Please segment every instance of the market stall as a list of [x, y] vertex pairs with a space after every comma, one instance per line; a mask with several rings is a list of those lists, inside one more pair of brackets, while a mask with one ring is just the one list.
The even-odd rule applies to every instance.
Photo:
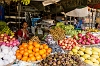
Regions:
[[[100, 61], [99, 57], [100, 51], [99, 44], [100, 46], [100, 38], [98, 37], [100, 34], [96, 32], [93, 33], [91, 32], [79, 30], [75, 30], [73, 25], [65, 25], [62, 23], [57, 23], [56, 26], [50, 28], [49, 30], [50, 32], [45, 37], [44, 35], [44, 40], [41, 40], [37, 37], [39, 36], [33, 36], [30, 40], [26, 41], [20, 43], [14, 36], [13, 32], [11, 32], [11, 30], [7, 26], [5, 22], [1, 22], [3, 28], [1, 28], [0, 37], [0, 50], [1, 48], [0, 55], [1, 55], [0, 58], [1, 58], [0, 61], [1, 66], [11, 64], [11, 66], [27, 66], [25, 65], [32, 66], [41, 66], [52, 65], [54, 66], [59, 65], [61, 66], [66, 65], [85, 66], [95, 66], [93, 65], [99, 66]], [[77, 62], [82, 61], [79, 63]], [[6, 30], [3, 29], [8, 29]], [[6, 31], [8, 30], [9, 30], [10, 31]]]
[[[47, 22], [45, 21], [43, 22], [42, 20], [40, 23], [36, 22], [35, 27], [37, 27], [36, 33], [39, 32], [39, 34], [34, 34], [34, 37], [33, 35], [29, 36], [29, 39], [27, 40], [21, 40], [19, 41], [15, 34], [8, 26], [6, 22], [2, 21], [0, 21], [0, 66], [100, 66], [100, 30], [96, 29], [91, 30], [89, 29], [84, 30], [82, 29], [75, 29], [74, 25], [70, 24], [66, 24], [66, 25], [62, 22], [57, 22], [54, 26], [53, 21], [54, 20], [48, 20]], [[72, 11], [67, 13], [65, 16], [67, 15], [77, 17], [83, 17], [88, 15], [88, 7], [84, 7], [86, 8], [78, 9], [76, 7], [76, 9]], [[54, 2], [48, 4], [54, 4], [54, 5], [60, 2], [62, 3], [65, 1], [63, 0], [62, 1], [58, 0], [57, 1], [51, 0]], [[30, 0], [28, 2], [28, 0], [26, 1], [22, 0], [22, 3], [26, 5], [28, 5], [30, 2]], [[48, 31], [48, 33], [44, 34], [43, 33], [41, 30]], [[82, 4], [83, 0], [76, 0]], [[73, 0], [69, 1], [69, 0], [65, 3], [69, 2], [70, 4], [71, 2], [72, 4]], [[48, 29], [42, 29], [44, 28], [44, 24], [47, 28]], [[44, 1], [44, 3], [47, 3], [47, 2], [48, 1]], [[44, 6], [49, 5], [47, 4]], [[33, 34], [35, 31], [34, 29]], [[38, 2], [34, 2], [36, 3]], [[40, 1], [39, 3], [41, 3]], [[37, 4], [33, 4], [35, 5]], [[68, 6], [67, 4], [66, 6]], [[26, 25], [27, 27], [27, 24]], [[37, 26], [38, 25], [40, 26]], [[41, 36], [43, 37], [40, 37]]]

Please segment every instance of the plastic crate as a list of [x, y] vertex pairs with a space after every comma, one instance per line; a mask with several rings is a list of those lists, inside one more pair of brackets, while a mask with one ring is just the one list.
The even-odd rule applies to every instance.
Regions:
[[31, 22], [32, 20], [32, 26], [35, 26], [35, 23], [40, 19], [42, 18], [32, 18]]

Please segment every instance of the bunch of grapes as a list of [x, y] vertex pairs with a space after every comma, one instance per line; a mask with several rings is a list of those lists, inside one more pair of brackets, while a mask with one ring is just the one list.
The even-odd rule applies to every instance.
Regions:
[[0, 30], [0, 34], [4, 34], [5, 33], [9, 35], [14, 36], [14, 32], [12, 32], [8, 26], [5, 26], [2, 30], [1, 32]]
[[0, 21], [0, 34], [4, 34], [5, 33], [9, 35], [14, 36], [14, 34], [7, 25], [6, 22]]

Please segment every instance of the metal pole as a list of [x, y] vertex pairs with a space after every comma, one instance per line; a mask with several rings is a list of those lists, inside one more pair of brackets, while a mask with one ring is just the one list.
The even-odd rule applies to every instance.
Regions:
[[93, 23], [94, 25], [93, 18], [93, 8], [92, 10], [92, 19], [91, 28], [93, 28]]
[[[21, 10], [21, 5], [22, 4], [18, 3], [18, 16], [19, 18], [20, 16]], [[19, 20], [19, 29], [20, 27], [20, 18], [19, 19], [18, 22]]]
[[71, 15], [70, 17], [70, 26], [71, 24]]

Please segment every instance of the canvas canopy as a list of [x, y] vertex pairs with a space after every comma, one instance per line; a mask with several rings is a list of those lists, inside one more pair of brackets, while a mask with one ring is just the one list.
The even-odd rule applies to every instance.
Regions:
[[65, 17], [68, 16], [79, 17], [83, 17], [88, 16], [88, 7], [85, 7], [80, 9], [78, 8], [77, 8], [71, 11], [66, 13], [62, 12], [63, 15], [64, 13]]

